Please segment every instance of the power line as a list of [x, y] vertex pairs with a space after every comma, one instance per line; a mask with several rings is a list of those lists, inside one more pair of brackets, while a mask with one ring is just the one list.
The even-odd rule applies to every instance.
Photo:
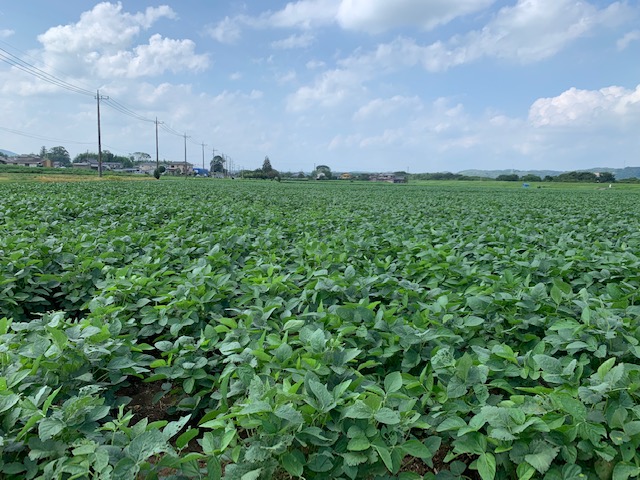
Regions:
[[151, 123], [155, 123], [155, 120], [147, 118], [137, 113], [120, 103], [110, 98], [107, 98], [104, 103], [115, 110], [126, 115], [139, 120]]
[[67, 140], [56, 139], [56, 138], [42, 136], [19, 131], [0, 126], [0, 130], [2, 130], [13, 134], [36, 139], [50, 141], [52, 142], [69, 143], [81, 145], [91, 145], [95, 142], [83, 142]]
[[94, 96], [93, 92], [74, 85], [46, 72], [14, 55], [2, 48], [0, 48], [0, 60], [16, 68], [32, 75], [40, 79], [49, 83], [79, 94]]
[[183, 135], [184, 134], [180, 133], [172, 128], [165, 124], [162, 124], [161, 127], [164, 130], [169, 133], [173, 135], [182, 137]]
[[[7, 42], [0, 39], [0, 44], [1, 44], [12, 50], [20, 53], [22, 58], [30, 59], [32, 64], [36, 64], [39, 63], [46, 67], [46, 70], [58, 73], [60, 77], [69, 77], [69, 75], [42, 61], [42, 59], [37, 58]], [[78, 79], [73, 80], [78, 83], [82, 86], [88, 91], [92, 91], [94, 87], [83, 82]]]
[[[113, 109], [123, 114], [135, 119], [155, 124], [156, 128], [156, 145], [157, 143], [157, 133], [158, 125], [167, 132], [173, 135], [183, 137], [185, 145], [185, 164], [186, 162], [186, 141], [192, 137], [177, 131], [167, 125], [163, 122], [158, 122], [157, 118], [151, 119], [139, 114], [121, 103], [114, 100], [107, 96], [101, 96], [98, 90], [96, 95], [94, 92], [70, 83], [58, 77], [47, 72], [24, 60], [5, 49], [0, 47], [0, 61], [4, 62], [15, 68], [53, 85], [63, 88], [74, 93], [93, 97], [97, 100], [98, 116], [98, 142], [99, 158], [101, 151], [100, 124], [100, 100]], [[41, 136], [28, 134], [5, 128], [0, 127], [4, 131], [28, 137], [53, 141], [66, 142]], [[69, 141], [66, 143], [83, 144], [88, 145], [94, 142], [79, 142]], [[204, 144], [189, 140], [193, 145], [204, 145]], [[15, 49], [5, 42], [0, 42], [3, 44]]]

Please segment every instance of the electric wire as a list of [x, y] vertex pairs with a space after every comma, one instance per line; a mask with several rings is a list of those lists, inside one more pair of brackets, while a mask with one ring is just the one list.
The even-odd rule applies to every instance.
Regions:
[[120, 103], [116, 101], [109, 97], [110, 98], [103, 99], [104, 103], [113, 109], [133, 118], [146, 122], [155, 123], [155, 120], [147, 118], [137, 113]]
[[[68, 77], [68, 74], [57, 69], [39, 59], [32, 56], [29, 53], [22, 50], [7, 42], [0, 39], [0, 45], [3, 45], [9, 49], [20, 53], [21, 57], [14, 54], [13, 56], [20, 58], [26, 58], [30, 60], [32, 64], [41, 63], [45, 67], [47, 71], [52, 71], [57, 73], [59, 77]], [[94, 87], [85, 83], [78, 79], [74, 79], [75, 82], [85, 87], [86, 92], [95, 91]]]
[[167, 125], [163, 123], [163, 124], [160, 125], [163, 130], [170, 134], [182, 137], [184, 137], [184, 134], [177, 131]]
[[50, 141], [54, 142], [67, 143], [82, 145], [92, 145], [96, 142], [83, 142], [68, 140], [64, 140], [32, 134], [0, 126], [0, 130], [8, 132], [13, 134], [36, 139]]
[[[0, 46], [0, 61], [7, 63], [13, 67], [51, 84], [82, 95], [96, 97], [95, 93], [91, 91], [70, 83], [41, 69], [13, 54]], [[100, 98], [109, 107], [125, 115], [138, 120], [151, 123], [156, 123], [158, 119], [151, 119], [139, 114], [121, 103], [109, 97]], [[43, 140], [69, 143], [87, 145], [93, 144], [93, 142], [81, 142], [60, 140], [13, 130], [1, 126], [0, 129], [15, 134]], [[163, 122], [157, 122], [164, 131], [173, 135], [189, 139], [190, 144], [202, 146], [202, 142], [198, 143], [191, 139], [191, 136], [181, 133], [170, 127]], [[0, 41], [3, 44], [15, 49], [5, 42]]]
[[32, 75], [44, 81], [76, 93], [89, 96], [95, 96], [94, 92], [82, 88], [74, 85], [46, 72], [12, 54], [6, 50], [0, 47], [0, 60], [16, 68]]

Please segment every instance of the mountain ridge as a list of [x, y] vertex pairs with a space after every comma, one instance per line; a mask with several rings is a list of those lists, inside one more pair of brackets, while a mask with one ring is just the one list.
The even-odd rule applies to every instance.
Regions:
[[517, 174], [518, 176], [522, 176], [530, 174], [539, 176], [543, 178], [546, 176], [555, 176], [572, 171], [593, 172], [591, 173], [604, 172], [609, 172], [614, 174], [615, 178], [619, 180], [627, 179], [633, 177], [640, 178], [640, 167], [626, 167], [622, 168], [600, 167], [593, 168], [569, 170], [522, 170], [512, 169], [492, 170], [468, 169], [457, 172], [462, 175], [483, 177], [490, 178], [495, 178], [501, 175]]

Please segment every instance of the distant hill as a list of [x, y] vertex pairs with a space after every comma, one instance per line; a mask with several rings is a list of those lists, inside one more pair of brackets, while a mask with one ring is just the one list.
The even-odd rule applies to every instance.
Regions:
[[640, 167], [626, 167], [621, 169], [619, 168], [614, 168], [602, 167], [600, 168], [594, 168], [585, 170], [583, 171], [596, 172], [610, 172], [614, 174], [616, 179], [621, 180], [631, 178], [633, 177], [640, 178]]
[[548, 175], [551, 176], [555, 176], [563, 173], [563, 171], [543, 170], [514, 170], [510, 169], [498, 170], [482, 170], [471, 169], [458, 172], [460, 174], [468, 176], [475, 176], [480, 177], [495, 178], [500, 175], [515, 174], [522, 176], [529, 174], [537, 175], [543, 178]]
[[[514, 170], [510, 169], [496, 170], [482, 170], [471, 169], [458, 172], [461, 175], [474, 176], [491, 178], [495, 178], [500, 175], [515, 174], [522, 176], [529, 174], [537, 175], [543, 178], [546, 176], [555, 176], [568, 171], [540, 170]], [[598, 172], [609, 172], [614, 174], [616, 179], [621, 180], [634, 177], [640, 178], [640, 167], [611, 168], [609, 167], [595, 167], [597, 168], [580, 169], [576, 169], [577, 171]]]
[[17, 153], [2, 149], [0, 149], [0, 152], [8, 156], [15, 156], [19, 155]]

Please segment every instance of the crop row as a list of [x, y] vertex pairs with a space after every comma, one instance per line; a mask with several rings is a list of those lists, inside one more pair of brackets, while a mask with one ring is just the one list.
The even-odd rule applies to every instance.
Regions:
[[194, 181], [123, 184], [6, 184], [0, 186], [0, 380], [0, 471], [6, 478], [240, 478], [403, 478], [562, 479], [585, 478], [622, 480], [640, 475], [640, 346], [638, 291], [640, 284], [640, 236], [637, 195], [634, 191], [555, 191], [342, 184], [323, 185]]

